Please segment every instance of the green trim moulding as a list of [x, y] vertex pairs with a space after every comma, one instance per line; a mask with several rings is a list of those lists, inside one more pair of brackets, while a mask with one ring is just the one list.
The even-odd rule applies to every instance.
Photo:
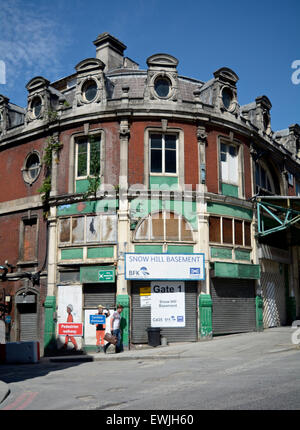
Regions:
[[85, 201], [76, 203], [68, 204], [61, 205], [57, 207], [57, 216], [64, 216], [81, 214], [92, 213], [98, 213], [115, 212], [118, 208], [118, 199], [113, 199], [106, 198], [99, 200]]
[[260, 265], [250, 264], [229, 263], [225, 262], [214, 262], [214, 267], [215, 277], [228, 278], [254, 279], [260, 279]]

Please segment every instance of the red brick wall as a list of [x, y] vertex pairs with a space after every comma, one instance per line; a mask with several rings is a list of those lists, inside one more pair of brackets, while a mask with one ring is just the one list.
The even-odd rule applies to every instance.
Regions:
[[44, 176], [43, 168], [38, 179], [31, 185], [24, 183], [22, 172], [21, 170], [27, 156], [31, 151], [35, 150], [39, 151], [41, 160], [42, 158], [43, 147], [47, 146], [46, 139], [42, 138], [35, 141], [8, 148], [4, 148], [0, 153], [0, 168], [1, 176], [0, 181], [1, 185], [0, 190], [0, 202], [22, 198], [38, 194], [38, 188], [41, 187]]
[[[147, 127], [161, 127], [161, 122], [149, 121], [141, 121], [139, 122], [135, 122], [131, 125], [130, 132], [128, 171], [128, 180], [130, 185], [139, 184], [144, 183], [144, 134]], [[184, 177], [185, 184], [189, 184], [193, 185], [193, 190], [198, 182], [198, 147], [196, 130], [197, 132], [197, 126], [172, 122], [168, 122], [168, 127], [182, 130], [184, 135], [184, 140], [185, 158], [184, 163], [185, 179]]]

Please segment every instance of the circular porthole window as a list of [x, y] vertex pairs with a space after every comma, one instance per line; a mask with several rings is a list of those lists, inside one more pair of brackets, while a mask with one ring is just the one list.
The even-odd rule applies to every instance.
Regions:
[[38, 118], [40, 116], [42, 108], [42, 102], [41, 98], [37, 96], [38, 97], [34, 97], [34, 99], [32, 101], [31, 106], [32, 114], [34, 118]]
[[233, 98], [233, 94], [230, 88], [225, 87], [222, 91], [222, 101], [225, 108], [225, 109], [229, 110], [232, 104]]
[[97, 85], [95, 81], [91, 79], [87, 81], [83, 84], [82, 91], [84, 97], [87, 102], [91, 102], [92, 101], [96, 98], [97, 92]]
[[156, 93], [159, 97], [164, 98], [168, 97], [170, 92], [171, 87], [171, 83], [168, 78], [163, 77], [159, 77], [155, 80], [154, 87]]
[[25, 182], [31, 184], [38, 178], [41, 168], [40, 158], [38, 153], [36, 152], [31, 152], [27, 157], [25, 161], [25, 164], [22, 170], [23, 170], [23, 177]]

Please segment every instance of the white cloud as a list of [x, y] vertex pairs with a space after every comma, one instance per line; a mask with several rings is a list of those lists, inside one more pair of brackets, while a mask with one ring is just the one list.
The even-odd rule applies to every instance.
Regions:
[[34, 76], [41, 75], [50, 80], [56, 79], [58, 75], [62, 72], [63, 66], [59, 60], [62, 50], [68, 42], [66, 35], [53, 14], [47, 7], [47, 3], [16, 0], [10, 0], [6, 2], [1, 2], [0, 13], [0, 60], [5, 62], [6, 68], [6, 82], [8, 87], [13, 87], [18, 79], [22, 78], [24, 85]]

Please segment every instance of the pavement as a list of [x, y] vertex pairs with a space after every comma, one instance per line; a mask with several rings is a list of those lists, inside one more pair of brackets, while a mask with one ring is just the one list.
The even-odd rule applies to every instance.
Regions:
[[[80, 355], [65, 354], [60, 356], [46, 357], [41, 357], [39, 364], [47, 363], [64, 362], [82, 362], [101, 361], [134, 360], [154, 360], [171, 359], [194, 358], [199, 358], [205, 354], [207, 349], [212, 350], [212, 348], [230, 348], [232, 339], [237, 336], [243, 336], [243, 342], [246, 340], [250, 345], [259, 342], [260, 347], [264, 348], [264, 352], [270, 353], [274, 353], [296, 349], [300, 350], [300, 344], [296, 345], [290, 342], [288, 338], [290, 331], [290, 327], [277, 327], [279, 328], [267, 329], [262, 332], [254, 332], [215, 337], [211, 340], [195, 342], [186, 342], [174, 343], [163, 346], [151, 347], [147, 345], [141, 345], [137, 346], [133, 349], [123, 351], [122, 353], [115, 354], [113, 345], [108, 349], [106, 355], [102, 352], [98, 353], [94, 352]], [[0, 403], [9, 395], [10, 391], [8, 384], [0, 381]], [[276, 343], [270, 343], [270, 333], [276, 336]]]

